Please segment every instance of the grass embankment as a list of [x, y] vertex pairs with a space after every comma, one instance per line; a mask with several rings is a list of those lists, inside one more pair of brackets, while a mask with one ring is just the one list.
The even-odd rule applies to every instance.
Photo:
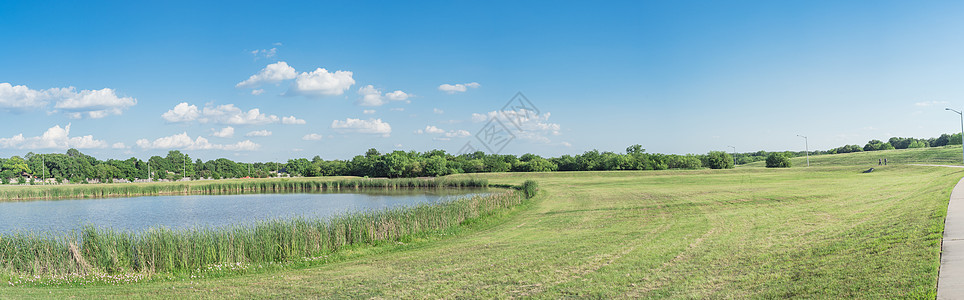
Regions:
[[866, 164], [802, 168], [796, 161], [791, 169], [740, 168], [731, 170], [587, 172], [481, 174], [495, 184], [517, 184], [528, 178], [540, 182], [541, 191], [535, 201], [508, 220], [468, 234], [412, 245], [401, 250], [384, 252], [317, 266], [219, 278], [80, 288], [0, 287], [0, 295], [11, 297], [125, 297], [149, 295], [159, 297], [228, 297], [251, 298], [286, 297], [424, 298], [445, 297], [499, 298], [522, 297], [553, 298], [576, 297], [621, 298], [933, 298], [936, 283], [943, 221], [951, 188], [964, 174], [962, 169], [891, 165], [863, 175]]
[[[960, 145], [940, 147], [873, 151], [869, 151], [839, 154], [811, 155], [809, 158], [811, 166], [864, 166], [873, 167], [877, 166], [879, 160], [887, 159], [888, 165], [893, 164], [927, 164], [950, 165], [962, 165], [962, 149]], [[807, 157], [795, 157], [791, 159], [793, 167], [802, 167], [807, 166]], [[761, 161], [742, 165], [749, 167], [761, 167], [765, 166], [765, 162]]]
[[263, 193], [302, 191], [334, 191], [385, 188], [391, 189], [410, 188], [480, 187], [488, 187], [488, 181], [472, 178], [462, 178], [458, 179], [444, 178], [429, 179], [411, 178], [383, 179], [351, 178], [331, 178], [317, 177], [315, 178], [300, 178], [242, 179], [209, 181], [150, 183], [130, 183], [85, 185], [5, 186], [0, 187], [0, 201], [42, 200], [88, 198], [123, 197], [154, 195], [187, 194], [234, 193], [248, 192]]
[[348, 246], [399, 241], [413, 235], [442, 230], [461, 225], [466, 221], [478, 219], [518, 205], [534, 194], [535, 184], [526, 182], [518, 191], [511, 190], [493, 195], [468, 197], [447, 202], [387, 210], [351, 213], [325, 220], [305, 219], [267, 221], [256, 225], [211, 229], [178, 230], [166, 229], [152, 229], [143, 233], [120, 232], [90, 227], [84, 229], [76, 236], [51, 238], [26, 235], [0, 236], [0, 270], [16, 275], [42, 275], [46, 277], [69, 274], [77, 275], [100, 274], [112, 275], [135, 273], [166, 273], [187, 272], [214, 264], [225, 265], [285, 262], [297, 259], [323, 256]]

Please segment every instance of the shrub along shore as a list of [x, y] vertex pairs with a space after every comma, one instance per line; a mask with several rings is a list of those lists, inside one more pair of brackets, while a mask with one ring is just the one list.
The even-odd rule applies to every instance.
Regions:
[[[188, 272], [214, 264], [244, 264], [277, 263], [327, 255], [347, 246], [399, 241], [411, 236], [449, 229], [492, 215], [519, 205], [536, 194], [537, 184], [527, 180], [523, 185], [503, 192], [482, 196], [467, 197], [447, 202], [384, 210], [349, 213], [327, 219], [305, 219], [269, 220], [258, 224], [216, 228], [182, 229], [154, 228], [142, 233], [123, 232], [100, 228], [88, 227], [73, 235], [52, 237], [30, 234], [0, 235], [0, 272], [12, 274], [41, 276], [143, 274]], [[336, 186], [351, 188], [436, 187], [458, 185], [487, 186], [486, 180], [446, 181], [388, 180], [365, 185], [362, 180], [338, 181]], [[239, 184], [236, 188], [247, 187]]]
[[94, 185], [38, 186], [13, 187], [0, 189], [0, 201], [47, 200], [85, 198], [128, 197], [137, 196], [190, 194], [247, 193], [267, 193], [309, 191], [339, 191], [369, 189], [440, 188], [485, 188], [489, 186], [487, 180], [470, 178], [453, 179], [445, 178], [426, 179], [422, 178], [371, 179], [367, 178], [353, 178], [336, 180], [324, 179], [295, 180], [283, 179], [266, 179], [219, 181], [199, 183], [122, 184]]

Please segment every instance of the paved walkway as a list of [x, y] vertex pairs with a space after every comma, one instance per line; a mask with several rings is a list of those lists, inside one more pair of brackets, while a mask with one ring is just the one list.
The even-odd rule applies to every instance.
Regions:
[[[964, 299], [964, 179], [962, 179], [954, 188], [951, 194], [947, 211], [941, 249], [940, 265], [937, 292], [937, 299]], [[963, 167], [961, 166], [943, 166], [946, 167]]]

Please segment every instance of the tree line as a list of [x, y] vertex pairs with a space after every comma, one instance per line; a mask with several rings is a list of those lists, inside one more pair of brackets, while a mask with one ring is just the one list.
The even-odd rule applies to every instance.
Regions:
[[[31, 152], [22, 157], [0, 158], [0, 183], [33, 183], [42, 178], [57, 182], [84, 183], [95, 180], [101, 182], [148, 180], [212, 179], [254, 177], [269, 177], [283, 175], [311, 177], [320, 176], [405, 177], [432, 177], [463, 173], [639, 170], [695, 169], [706, 168], [720, 169], [770, 159], [769, 165], [790, 166], [780, 158], [806, 156], [806, 151], [728, 153], [721, 151], [713, 151], [706, 154], [689, 154], [685, 155], [649, 153], [639, 145], [631, 145], [622, 153], [593, 150], [576, 155], [564, 155], [557, 157], [544, 157], [533, 154], [516, 155], [506, 154], [487, 154], [481, 151], [463, 154], [452, 154], [442, 150], [423, 151], [396, 151], [381, 153], [374, 148], [349, 160], [325, 160], [320, 157], [291, 159], [286, 162], [260, 162], [250, 163], [236, 162], [225, 158], [203, 161], [176, 150], [171, 151], [165, 156], [152, 156], [146, 161], [136, 158], [99, 160], [72, 148], [64, 153], [36, 154]], [[872, 140], [862, 147], [858, 145], [847, 145], [827, 150], [810, 151], [810, 155], [832, 154], [868, 151], [961, 145], [961, 134], [943, 134], [939, 137], [927, 139], [892, 137], [887, 142]]]

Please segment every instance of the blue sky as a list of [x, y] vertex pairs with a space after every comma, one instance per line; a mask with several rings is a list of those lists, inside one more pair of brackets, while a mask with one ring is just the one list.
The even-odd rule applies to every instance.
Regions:
[[0, 120], [0, 156], [22, 155], [28, 152], [62, 152], [71, 146], [101, 158], [144, 158], [177, 148], [203, 160], [223, 157], [243, 161], [282, 161], [297, 157], [349, 158], [372, 147], [385, 151], [441, 149], [456, 153], [467, 143], [482, 148], [474, 137], [517, 91], [525, 94], [539, 112], [529, 112], [502, 153], [547, 155], [576, 154], [592, 149], [621, 152], [630, 144], [641, 144], [651, 153], [703, 153], [713, 150], [804, 150], [800, 134], [810, 136], [810, 149], [824, 149], [894, 136], [932, 137], [960, 130], [959, 118], [943, 107], [963, 107], [964, 37], [964, 2], [825, 1], [526, 2], [309, 2], [141, 3], [137, 1], [89, 3], [0, 2]]

